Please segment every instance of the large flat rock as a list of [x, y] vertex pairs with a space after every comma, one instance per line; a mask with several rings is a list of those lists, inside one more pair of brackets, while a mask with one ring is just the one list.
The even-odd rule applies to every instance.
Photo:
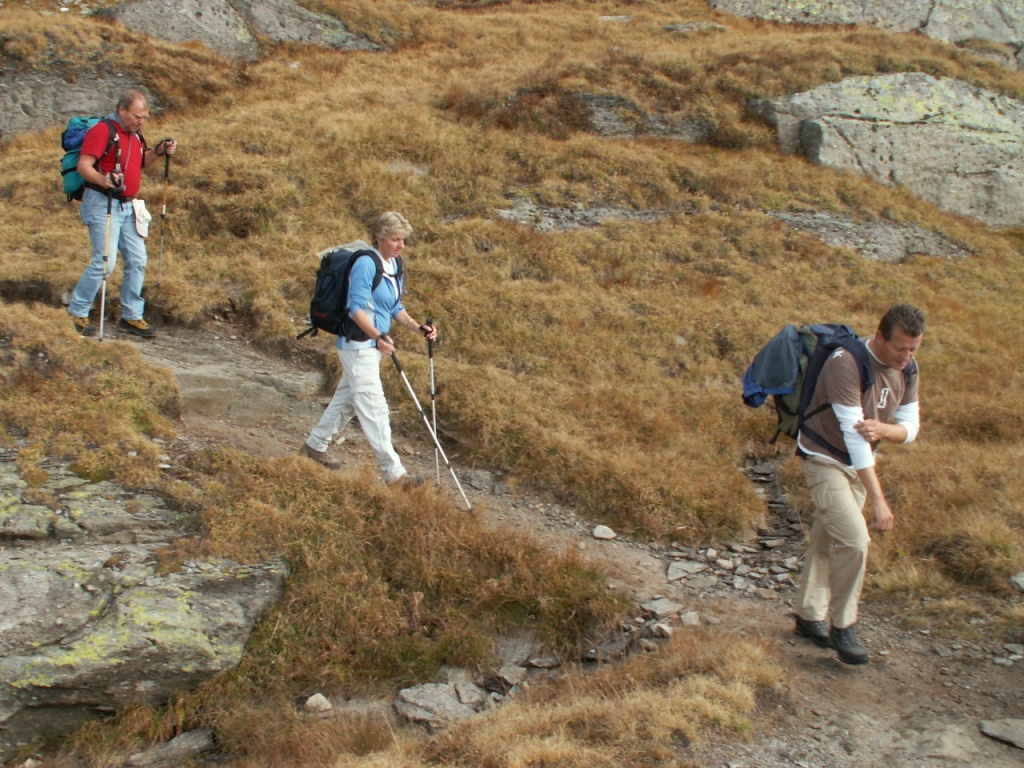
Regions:
[[231, 59], [256, 60], [261, 54], [260, 39], [278, 43], [300, 43], [342, 50], [383, 50], [381, 46], [348, 31], [342, 22], [328, 15], [315, 13], [300, 6], [292, 0], [135, 0], [106, 9], [102, 13], [117, 20], [132, 30], [145, 33], [157, 38], [178, 43], [195, 41]]
[[874, 77], [853, 77], [779, 100], [760, 103], [757, 107], [775, 126], [782, 153], [800, 152], [817, 164], [864, 174], [884, 185], [900, 185], [945, 210], [975, 218], [997, 228], [1024, 225], [1024, 103], [956, 80], [913, 73]]
[[758, 18], [784, 23], [797, 23], [823, 25], [862, 24], [896, 32], [916, 31], [929, 37], [953, 43], [982, 40], [1006, 45], [1011, 49], [1006, 63], [1024, 71], [1024, 4], [1017, 0], [900, 0], [896, 3], [889, 0], [711, 0], [711, 6], [715, 9], [750, 18]]
[[113, 709], [139, 702], [162, 703], [176, 690], [185, 689], [238, 664], [254, 623], [280, 599], [286, 574], [283, 564], [244, 565], [231, 562], [188, 562], [174, 572], [162, 573], [156, 569], [156, 553], [178, 534], [185, 521], [157, 496], [126, 490], [109, 481], [91, 482], [75, 475], [60, 462], [47, 462], [47, 479], [34, 488], [19, 477], [17, 464], [6, 453], [0, 459], [0, 762], [9, 758], [19, 746], [37, 739], [41, 733], [60, 734], [96, 713], [96, 708]]

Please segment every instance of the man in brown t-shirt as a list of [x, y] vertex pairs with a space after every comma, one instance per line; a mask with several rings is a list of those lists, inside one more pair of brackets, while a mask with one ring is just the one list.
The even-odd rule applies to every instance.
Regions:
[[881, 531], [892, 530], [894, 519], [874, 469], [874, 451], [880, 442], [908, 443], [914, 440], [919, 429], [918, 372], [914, 356], [922, 341], [925, 323], [921, 311], [909, 305], [893, 305], [882, 318], [875, 334], [864, 342], [870, 362], [873, 380], [866, 390], [861, 389], [860, 366], [851, 351], [838, 347], [823, 366], [806, 413], [811, 414], [797, 437], [797, 451], [815, 508], [802, 577], [795, 604], [796, 632], [823, 647], [833, 647], [844, 663], [865, 664], [869, 657], [856, 636], [855, 626], [870, 537], [862, 508], [869, 499], [873, 513], [872, 526]]

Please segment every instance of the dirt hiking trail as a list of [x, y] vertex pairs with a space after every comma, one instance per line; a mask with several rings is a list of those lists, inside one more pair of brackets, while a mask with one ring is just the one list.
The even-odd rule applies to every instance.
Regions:
[[[839, 663], [833, 654], [793, 635], [790, 614], [794, 584], [783, 582], [775, 592], [733, 589], [723, 579], [667, 579], [671, 563], [708, 561], [707, 552], [651, 546], [622, 539], [599, 541], [592, 534], [596, 521], [579, 520], [572, 510], [539, 495], [520, 493], [503, 484], [500, 474], [460, 464], [458, 446], [442, 439], [447, 455], [481, 521], [512, 536], [530, 537], [556, 549], [573, 548], [609, 573], [609, 583], [641, 603], [660, 597], [682, 605], [693, 619], [720, 632], [723, 644], [736, 635], [760, 636], [775, 644], [790, 675], [788, 694], [763, 703], [758, 728], [749, 738], [709, 739], [684, 757], [707, 768], [845, 767], [914, 768], [942, 767], [1005, 768], [1024, 766], [1024, 661], [1014, 657], [1019, 638], [986, 637], [983, 618], [972, 637], [955, 637], [919, 624], [921, 603], [865, 604], [859, 625], [860, 635], [871, 656], [871, 663], [856, 668]], [[228, 444], [265, 457], [294, 455], [331, 397], [324, 389], [323, 346], [306, 341], [287, 358], [263, 352], [245, 339], [243, 327], [221, 320], [202, 330], [159, 327], [156, 339], [145, 341], [114, 333], [109, 341], [132, 343], [149, 362], [171, 369], [181, 391], [182, 411], [177, 440], [166, 447], [172, 465], [187, 449]], [[434, 447], [421, 419], [403, 416], [393, 419], [394, 443], [409, 471], [432, 483], [436, 480]], [[342, 473], [375, 470], [375, 462], [355, 421], [329, 451], [343, 462]], [[442, 461], [440, 491], [458, 508], [466, 507]], [[426, 412], [430, 413], [429, 382], [408, 374]], [[981, 724], [1018, 729], [998, 739], [982, 733]], [[444, 374], [443, 346], [434, 351], [439, 392]], [[398, 354], [404, 358], [418, 353], [403, 336]], [[437, 400], [439, 426], [443, 424], [443, 398]], [[398, 376], [392, 365], [385, 367], [381, 376]], [[793, 540], [794, 555], [801, 554], [798, 532]], [[913, 629], [905, 620], [918, 613]]]

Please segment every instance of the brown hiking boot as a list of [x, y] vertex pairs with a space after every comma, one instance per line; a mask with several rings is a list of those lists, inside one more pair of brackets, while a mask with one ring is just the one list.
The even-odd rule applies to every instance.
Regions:
[[132, 334], [145, 338], [152, 338], [156, 335], [154, 330], [148, 324], [145, 320], [141, 318], [136, 320], [131, 319], [121, 318], [119, 322], [119, 328]]
[[389, 487], [406, 490], [422, 486], [425, 483], [422, 477], [406, 474], [388, 483]]
[[91, 323], [88, 317], [80, 317], [71, 315], [74, 329], [82, 336], [90, 337], [96, 335], [96, 328]]
[[307, 443], [303, 443], [298, 454], [309, 458], [330, 470], [337, 470], [341, 468], [341, 462], [328, 456], [326, 451], [318, 451], [310, 447]]

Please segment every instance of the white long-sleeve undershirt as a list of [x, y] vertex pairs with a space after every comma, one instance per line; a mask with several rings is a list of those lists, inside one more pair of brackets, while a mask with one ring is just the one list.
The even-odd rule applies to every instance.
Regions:
[[[832, 404], [832, 409], [839, 423], [851, 461], [851, 466], [856, 470], [865, 469], [875, 464], [874, 453], [870, 443], [855, 429], [855, 425], [864, 419], [863, 408], [859, 407]], [[909, 443], [915, 439], [919, 431], [919, 406], [917, 401], [899, 406], [894, 415], [895, 422], [907, 430], [907, 438], [902, 442]], [[806, 446], [800, 444], [801, 449], [806, 453], [835, 461], [835, 459], [819, 452], [807, 450]]]

